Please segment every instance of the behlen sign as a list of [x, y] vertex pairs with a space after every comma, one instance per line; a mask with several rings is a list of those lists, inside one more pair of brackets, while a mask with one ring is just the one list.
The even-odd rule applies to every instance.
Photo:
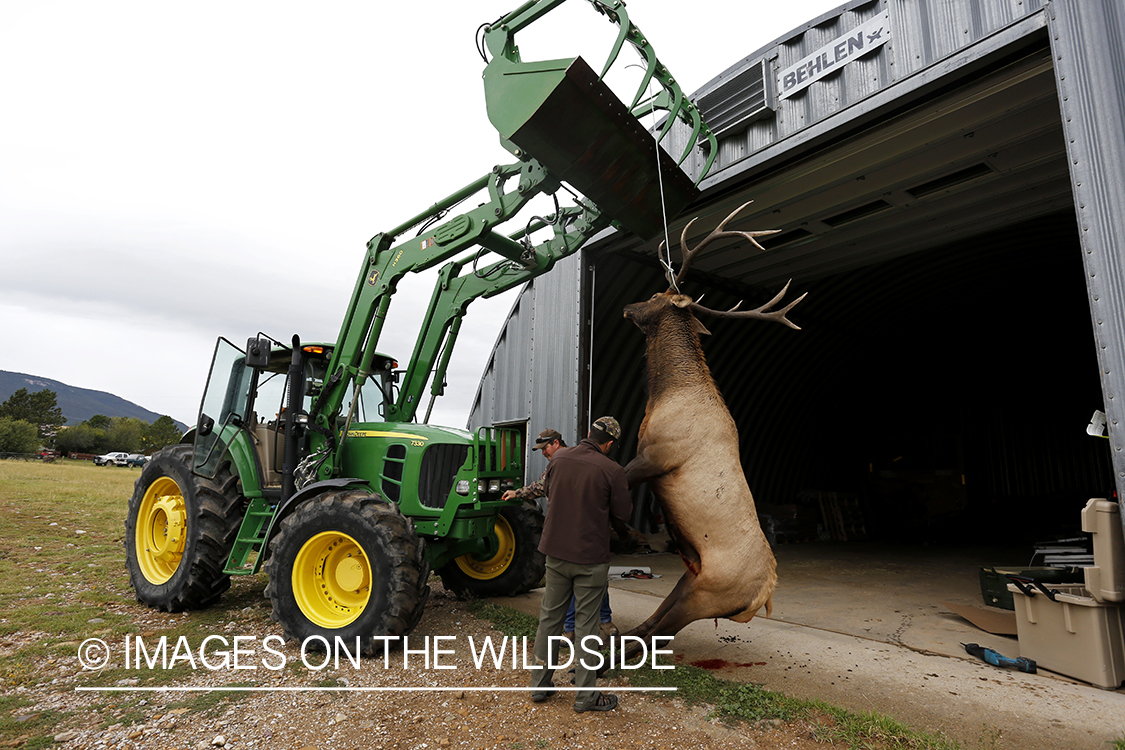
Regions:
[[778, 74], [778, 96], [783, 99], [802, 91], [812, 83], [857, 58], [879, 47], [890, 39], [889, 14], [884, 12], [832, 41]]

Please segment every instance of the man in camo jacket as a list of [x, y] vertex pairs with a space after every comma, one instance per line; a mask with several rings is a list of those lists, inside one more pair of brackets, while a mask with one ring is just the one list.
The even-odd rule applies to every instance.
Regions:
[[[540, 433], [532, 450], [541, 450], [545, 458], [549, 461], [557, 449], [567, 446], [560, 433], [553, 429], [546, 429]], [[545, 496], [545, 490], [543, 482], [543, 476], [546, 472], [546, 468], [538, 480], [516, 490], [506, 490], [502, 496], [502, 500], [511, 500], [515, 499], [529, 501]]]

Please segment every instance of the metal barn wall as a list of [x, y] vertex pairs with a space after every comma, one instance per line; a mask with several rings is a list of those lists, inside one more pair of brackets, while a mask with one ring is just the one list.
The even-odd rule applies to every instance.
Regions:
[[[691, 98], [699, 103], [705, 118], [722, 117], [719, 138], [719, 156], [703, 186], [716, 187], [761, 161], [756, 155], [800, 146], [830, 131], [861, 120], [872, 110], [974, 62], [987, 53], [1041, 28], [1046, 22], [1041, 12], [1046, 0], [871, 0], [848, 3], [811, 21], [740, 60], [707, 83]], [[842, 65], [798, 94], [781, 99], [777, 74], [824, 46], [885, 13], [889, 16], [890, 40]], [[670, 153], [682, 152], [687, 130], [676, 127], [668, 144]], [[693, 157], [684, 166], [695, 177], [702, 168], [702, 158]], [[754, 106], [743, 105], [742, 120], [729, 114], [743, 100], [750, 100]], [[764, 106], [758, 106], [758, 96], [764, 96]]]
[[[559, 261], [553, 271], [526, 285], [515, 302], [482, 377], [469, 419], [469, 429], [492, 424], [527, 421], [529, 437], [548, 427], [558, 428], [569, 445], [575, 437], [583, 382], [579, 377], [582, 339], [577, 320], [582, 291], [582, 258], [579, 254]], [[537, 478], [545, 467], [545, 459], [526, 446], [527, 481]]]
[[1125, 22], [1125, 8], [1119, 0], [1055, 0], [1050, 4], [1049, 27], [1072, 182], [1090, 305], [1119, 497], [1125, 497], [1125, 332], [1125, 231], [1120, 218], [1125, 215]]

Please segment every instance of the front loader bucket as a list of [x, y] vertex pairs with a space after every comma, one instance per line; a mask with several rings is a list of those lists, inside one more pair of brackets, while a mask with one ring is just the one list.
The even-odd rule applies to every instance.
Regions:
[[[499, 56], [490, 62], [484, 73], [487, 113], [500, 135], [537, 160], [557, 178], [567, 182], [594, 202], [603, 212], [643, 239], [650, 239], [663, 232], [665, 210], [669, 222], [699, 195], [690, 179], [581, 57], [570, 59], [517, 64]], [[664, 192], [664, 211], [661, 206], [661, 178]], [[662, 175], [657, 179], [657, 153]]]

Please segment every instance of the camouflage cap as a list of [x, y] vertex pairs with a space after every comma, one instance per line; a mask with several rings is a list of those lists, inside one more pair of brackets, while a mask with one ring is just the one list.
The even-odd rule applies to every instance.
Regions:
[[531, 450], [540, 450], [547, 445], [556, 440], [562, 441], [562, 437], [560, 433], [553, 429], [547, 429], [542, 431], [536, 439], [535, 445]]
[[622, 434], [620, 425], [614, 417], [610, 416], [603, 416], [594, 421], [592, 427], [601, 431], [615, 440], [619, 440]]

